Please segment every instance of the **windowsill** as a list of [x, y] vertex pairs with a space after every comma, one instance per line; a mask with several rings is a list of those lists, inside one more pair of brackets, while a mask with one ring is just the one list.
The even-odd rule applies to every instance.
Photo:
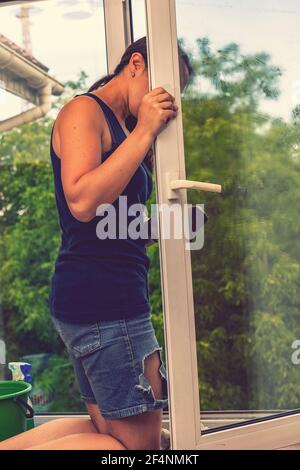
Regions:
[[[235, 411], [210, 411], [201, 413], [203, 426], [211, 430], [217, 431], [220, 428], [224, 426], [229, 426], [241, 424], [248, 422], [251, 420], [258, 420], [277, 415], [281, 412], [284, 413], [288, 413], [287, 410], [271, 410], [267, 411], [261, 410], [248, 411], [239, 410]], [[74, 413], [60, 413], [38, 414], [35, 417], [35, 421], [37, 425], [43, 424], [45, 422], [55, 419], [70, 417], [76, 418], [80, 417], [84, 418], [88, 416], [87, 413]], [[163, 413], [163, 428], [169, 429], [169, 413]]]

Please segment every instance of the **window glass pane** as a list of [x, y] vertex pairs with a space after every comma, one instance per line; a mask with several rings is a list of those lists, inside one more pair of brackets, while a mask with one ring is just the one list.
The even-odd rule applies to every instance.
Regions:
[[141, 37], [146, 36], [146, 20], [145, 1], [143, 0], [131, 0], [132, 19], [133, 29], [133, 33], [134, 41], [140, 38]]
[[300, 35], [299, 31], [300, 5], [297, 0], [260, 0], [198, 1], [176, 0], [178, 38], [189, 56], [195, 72], [195, 79], [186, 89], [182, 98], [187, 179], [223, 184], [222, 194], [188, 191], [189, 202], [204, 204], [208, 219], [205, 228], [204, 248], [192, 251], [193, 281], [201, 409], [203, 417], [211, 418], [209, 426], [215, 427], [226, 423], [227, 418], [239, 420], [270, 415], [300, 407], [299, 347], [300, 343], [299, 300], [300, 262], [299, 190], [298, 186], [300, 169], [299, 154], [300, 67], [299, 62]]
[[[0, 315], [0, 339], [6, 343], [7, 361], [29, 361], [32, 365], [33, 388], [32, 399], [36, 411], [47, 412], [84, 411], [85, 407], [80, 399], [72, 368], [64, 347], [53, 328], [47, 303], [49, 284], [60, 241], [60, 231], [55, 204], [52, 171], [49, 152], [51, 126], [59, 109], [76, 94], [85, 92], [98, 79], [107, 73], [103, 4], [102, 0], [51, 0], [38, 2], [21, 2], [25, 5], [9, 5], [0, 8], [1, 29], [0, 44], [1, 58], [7, 51], [7, 57], [19, 56], [18, 64], [26, 63], [27, 67], [0, 67], [0, 166], [0, 230], [1, 234], [0, 251], [1, 304]], [[52, 85], [51, 110], [37, 120], [33, 115], [25, 124], [17, 118], [3, 130], [4, 120], [20, 114], [38, 105], [38, 89], [44, 84], [43, 80], [50, 80]], [[9, 378], [2, 366], [1, 375]], [[39, 72], [38, 76], [34, 76], [35, 67]]]

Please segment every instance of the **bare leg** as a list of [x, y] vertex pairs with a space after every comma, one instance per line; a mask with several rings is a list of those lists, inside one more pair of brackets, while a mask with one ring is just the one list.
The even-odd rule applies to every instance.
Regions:
[[[103, 418], [97, 405], [91, 404], [87, 404], [88, 411], [98, 429], [104, 434], [109, 434], [118, 440], [129, 450], [156, 450], [160, 450], [161, 439], [162, 417], [163, 413], [161, 409], [146, 412], [118, 419], [109, 420]], [[163, 394], [162, 381], [159, 371], [160, 361], [158, 351], [147, 357], [145, 361], [145, 375], [152, 387], [154, 395], [157, 399], [161, 399]]]
[[[0, 444], [0, 449], [13, 450], [21, 449], [34, 450], [61, 450], [65, 449], [94, 450], [160, 449], [161, 428], [162, 420], [162, 411], [161, 409], [143, 413], [138, 415], [116, 420], [104, 420], [97, 405], [92, 404], [88, 404], [88, 410], [92, 420], [86, 419], [84, 429], [82, 426], [84, 419], [77, 420], [72, 418], [52, 421], [32, 430], [10, 439]], [[159, 358], [158, 354], [152, 354], [145, 360], [145, 375], [151, 383], [155, 398], [161, 398], [162, 394], [162, 387], [161, 378], [158, 370], [159, 362]], [[76, 421], [80, 428], [76, 430], [72, 426]], [[59, 422], [61, 423], [61, 428], [55, 425]]]
[[89, 433], [90, 436], [93, 433], [98, 433], [98, 432], [90, 418], [63, 418], [61, 419], [55, 419], [28, 431], [20, 434], [4, 441], [0, 442], [0, 450], [20, 450], [45, 443], [70, 435], [85, 433]]
[[99, 434], [93, 433], [91, 434], [77, 434], [66, 436], [62, 438], [40, 445], [28, 448], [25, 450], [128, 450], [120, 441], [109, 435], [105, 434]]

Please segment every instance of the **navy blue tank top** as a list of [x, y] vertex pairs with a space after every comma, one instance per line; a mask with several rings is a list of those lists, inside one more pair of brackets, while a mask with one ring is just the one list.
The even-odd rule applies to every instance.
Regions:
[[[61, 161], [54, 151], [52, 143], [53, 123], [50, 145], [50, 152], [54, 178], [55, 196], [61, 230], [61, 242], [55, 265], [55, 269], [51, 279], [49, 298], [49, 306], [52, 315], [68, 322], [79, 323], [88, 323], [103, 320], [118, 320], [150, 312], [148, 282], [149, 258], [146, 251], [145, 242], [142, 238], [119, 237], [102, 239], [97, 236], [96, 228], [103, 215], [95, 216], [90, 222], [81, 222], [72, 215], [68, 207], [64, 194], [61, 177]], [[145, 204], [153, 189], [152, 174], [144, 161], [138, 168], [120, 196], [127, 196], [127, 208], [132, 204]], [[84, 93], [76, 96], [86, 95], [96, 100], [103, 110], [112, 135], [112, 147], [109, 151], [102, 154], [102, 161], [106, 160], [111, 154], [127, 137], [113, 111], [97, 96], [91, 93]], [[117, 198], [113, 205], [118, 213], [120, 198]], [[131, 222], [132, 218], [128, 216], [126, 224]], [[117, 216], [117, 230], [119, 224]]]

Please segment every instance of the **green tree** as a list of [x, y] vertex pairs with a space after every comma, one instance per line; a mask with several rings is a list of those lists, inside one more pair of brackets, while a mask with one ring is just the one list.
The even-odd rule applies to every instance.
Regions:
[[[231, 409], [296, 407], [300, 397], [299, 380], [296, 368], [291, 362], [291, 344], [300, 334], [297, 318], [299, 310], [298, 288], [299, 280], [299, 225], [296, 214], [300, 195], [297, 183], [299, 179], [299, 124], [295, 119], [288, 123], [279, 118], [273, 118], [259, 111], [262, 99], [275, 99], [279, 96], [278, 79], [281, 74], [280, 68], [272, 65], [268, 54], [242, 55], [237, 44], [231, 44], [213, 53], [208, 38], [197, 40], [199, 48], [198, 74], [211, 82], [212, 92], [184, 101], [185, 143], [188, 176], [192, 179], [222, 183], [224, 192], [220, 195], [204, 194], [190, 196], [190, 202], [204, 202], [209, 218], [205, 232], [205, 245], [203, 250], [192, 253], [193, 264], [194, 290], [201, 387], [202, 408]], [[293, 292], [294, 296], [286, 296], [287, 290]]]
[[[60, 228], [55, 203], [53, 176], [50, 161], [50, 134], [54, 119], [48, 116], [31, 123], [20, 126], [2, 134], [0, 138], [0, 231], [1, 235], [0, 248], [1, 312], [7, 351], [8, 361], [17, 360], [28, 354], [49, 353], [53, 355], [48, 369], [38, 378], [33, 369], [34, 382], [37, 387], [43, 385], [45, 392], [56, 389], [72, 390], [76, 385], [64, 348], [53, 327], [50, 316], [48, 302], [49, 285], [60, 240]], [[76, 93], [80, 93], [85, 85], [86, 73], [80, 72], [78, 82], [65, 82], [65, 93], [56, 101], [54, 108], [58, 109]], [[79, 404], [69, 393], [63, 397], [56, 393], [53, 397], [52, 408], [57, 410], [63, 403], [67, 409], [74, 410], [74, 403]], [[60, 372], [62, 364], [70, 372], [61, 376]]]
[[[198, 86], [191, 85], [182, 102], [187, 176], [191, 179], [221, 183], [223, 187], [222, 195], [189, 192], [189, 203], [204, 203], [209, 219], [205, 229], [205, 244], [202, 250], [192, 252], [196, 330], [201, 400], [202, 409], [295, 408], [300, 397], [300, 385], [297, 369], [291, 362], [292, 342], [300, 337], [299, 318], [299, 236], [300, 224], [297, 212], [299, 205], [299, 108], [294, 108], [289, 123], [261, 112], [260, 105], [263, 99], [277, 99], [280, 93], [278, 80], [283, 72], [271, 63], [271, 57], [265, 52], [243, 55], [237, 44], [230, 44], [217, 51], [213, 50], [207, 38], [197, 39], [198, 51], [196, 56], [190, 55], [197, 72], [197, 78], [210, 84], [210, 92], [202, 93]], [[55, 205], [53, 179], [49, 156], [50, 131], [54, 120], [50, 116], [12, 130], [0, 136], [0, 232], [0, 274], [3, 320], [9, 360], [43, 351], [51, 354], [47, 367], [39, 377], [37, 385], [51, 397], [50, 410], [75, 410], [81, 408], [73, 373], [62, 345], [52, 326], [47, 303], [49, 284], [60, 239], [58, 219]], [[159, 256], [158, 244], [149, 247], [151, 263], [149, 279], [153, 322], [160, 344], [164, 342]], [[66, 83], [65, 93], [55, 104], [56, 111], [73, 95], [85, 89], [86, 75], [82, 71], [77, 81]], [[154, 191], [149, 204], [156, 200]]]

